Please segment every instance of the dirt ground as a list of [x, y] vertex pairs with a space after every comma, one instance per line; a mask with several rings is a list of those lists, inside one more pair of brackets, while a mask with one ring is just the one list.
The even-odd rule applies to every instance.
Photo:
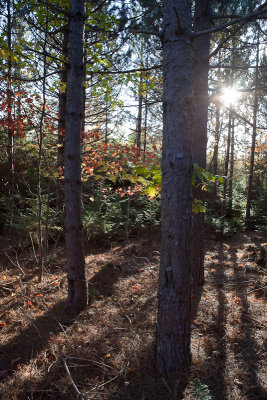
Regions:
[[[87, 310], [74, 319], [64, 311], [67, 287], [63, 247], [51, 248], [49, 254], [50, 262], [45, 272], [43, 282], [37, 283], [37, 263], [31, 249], [16, 248], [8, 239], [0, 238], [0, 387], [1, 399], [66, 400], [79, 399], [110, 400], [173, 400], [173, 394], [167, 383], [156, 376], [154, 368], [154, 351], [157, 304], [156, 298], [158, 269], [160, 253], [158, 237], [133, 239], [127, 244], [112, 243], [108, 246], [91, 243], [86, 247], [86, 265], [89, 284], [89, 304]], [[192, 320], [192, 367], [183, 400], [266, 400], [267, 375], [266, 354], [267, 344], [265, 312], [267, 293], [266, 263], [267, 237], [259, 233], [237, 233], [233, 238], [209, 239], [206, 244], [205, 271], [206, 282], [201, 293], [196, 294], [200, 300], [198, 309]]]

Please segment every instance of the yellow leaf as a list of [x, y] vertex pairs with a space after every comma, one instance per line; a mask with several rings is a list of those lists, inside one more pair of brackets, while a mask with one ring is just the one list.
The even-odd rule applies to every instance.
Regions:
[[8, 278], [4, 275], [0, 278], [3, 280], [7, 279]]
[[94, 201], [94, 197], [90, 197], [90, 201], [94, 202], [92, 201]]
[[58, 178], [59, 177], [59, 173], [58, 172], [54, 172], [53, 175], [54, 178]]
[[111, 356], [111, 354], [109, 353], [105, 355], [105, 358], [110, 358]]

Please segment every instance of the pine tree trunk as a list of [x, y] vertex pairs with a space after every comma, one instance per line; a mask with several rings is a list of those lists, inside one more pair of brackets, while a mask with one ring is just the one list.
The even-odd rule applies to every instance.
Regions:
[[257, 123], [258, 101], [258, 97], [259, 75], [259, 34], [258, 32], [257, 51], [256, 58], [255, 81], [255, 88], [253, 106], [253, 118], [252, 141], [251, 146], [250, 163], [247, 193], [246, 213], [245, 218], [245, 228], [248, 229], [251, 227], [251, 223], [250, 218], [252, 197], [253, 179], [254, 170], [255, 150], [256, 143], [257, 127]]
[[[225, 157], [224, 168], [224, 176], [227, 177], [228, 173], [229, 166], [230, 150], [231, 131], [232, 127], [232, 113], [229, 109], [228, 131]], [[224, 179], [223, 192], [221, 210], [221, 218], [220, 231], [222, 235], [224, 233], [224, 229], [226, 213], [226, 198], [228, 182], [227, 178]]]
[[[14, 131], [12, 113], [12, 106], [13, 102], [12, 97], [12, 61], [10, 55], [8, 58], [7, 85], [7, 110], [8, 132], [8, 143], [7, 147], [8, 165], [8, 192], [10, 197], [13, 198], [14, 190]], [[7, 0], [7, 44], [10, 51], [12, 50], [12, 41], [11, 34], [12, 36], [11, 27], [11, 7], [10, 0]]]
[[[215, 114], [216, 112], [215, 120], [216, 120], [215, 124], [214, 145], [213, 157], [212, 172], [214, 176], [218, 175], [218, 157], [219, 143], [220, 123], [220, 109], [219, 104], [216, 104], [216, 109]], [[214, 183], [212, 187], [211, 200], [211, 205], [215, 213], [217, 212], [217, 207], [216, 203], [217, 195], [217, 190], [216, 183]]]
[[[138, 98], [139, 98], [138, 103], [138, 108], [137, 127], [136, 144], [139, 151], [141, 148], [141, 140], [142, 126], [142, 122], [143, 104], [143, 92], [142, 94], [143, 78], [141, 73], [140, 80], [138, 93], [139, 91]], [[144, 67], [141, 64], [140, 68]]]
[[168, 378], [176, 374], [180, 376], [188, 371], [191, 362], [190, 347], [190, 336], [191, 332], [190, 313], [191, 305], [190, 286], [191, 242], [192, 206], [192, 160], [191, 151], [192, 145], [191, 136], [192, 104], [193, 100], [192, 81], [192, 47], [189, 37], [191, 25], [191, 7], [189, 2], [180, 0], [163, 0], [164, 31], [163, 44], [163, 68], [164, 72], [163, 95], [163, 138], [162, 173], [162, 247], [159, 280], [156, 362], [158, 372]]
[[83, 79], [84, 75], [83, 52], [83, 38], [85, 15], [84, 0], [71, 0], [71, 14], [69, 38], [69, 70], [67, 84], [66, 129], [65, 156], [65, 186], [66, 218], [65, 222], [66, 234], [67, 268], [68, 272], [68, 304], [70, 311], [77, 313], [86, 307], [87, 303], [87, 288], [85, 274], [85, 269], [83, 245], [81, 208], [81, 142], [83, 111]]
[[[193, 134], [193, 162], [198, 164], [202, 168], [206, 169], [207, 128], [208, 110], [208, 82], [209, 60], [209, 53], [210, 35], [204, 35], [194, 40], [193, 49], [193, 82], [194, 98], [193, 127], [192, 136]], [[193, 214], [193, 240], [192, 267], [192, 286], [202, 285], [204, 282], [204, 213]], [[196, 0], [195, 5], [194, 30], [199, 31], [209, 29], [212, 21], [211, 16], [211, 0]], [[193, 197], [204, 202], [204, 192], [201, 188], [201, 185], [197, 185], [193, 190]]]
[[64, 29], [63, 39], [62, 54], [64, 57], [64, 63], [60, 75], [60, 79], [62, 86], [62, 90], [59, 94], [59, 110], [58, 133], [58, 140], [57, 161], [57, 165], [59, 176], [57, 179], [57, 186], [56, 201], [58, 211], [63, 211], [64, 201], [64, 181], [60, 177], [64, 170], [64, 154], [65, 142], [66, 120], [66, 90], [63, 89], [67, 84], [67, 76], [68, 74], [66, 62], [67, 62], [68, 50], [68, 28]]
[[233, 209], [232, 211], [233, 197], [233, 185], [234, 165], [234, 119], [233, 117], [232, 124], [231, 134], [230, 145], [230, 159], [229, 178], [228, 197], [229, 198], [228, 205], [228, 211], [227, 213], [230, 218], [232, 215]]
[[148, 108], [148, 97], [146, 92], [145, 101], [145, 108], [144, 125], [144, 133], [143, 150], [143, 161], [144, 163], [146, 159], [146, 155], [147, 139], [147, 126]]

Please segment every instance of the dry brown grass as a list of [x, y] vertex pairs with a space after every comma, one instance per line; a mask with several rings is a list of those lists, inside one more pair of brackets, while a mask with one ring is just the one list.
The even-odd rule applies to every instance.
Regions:
[[[18, 261], [25, 271], [25, 276], [3, 255], [1, 256], [0, 287], [1, 320], [0, 370], [7, 370], [7, 376], [0, 380], [0, 392], [3, 400], [28, 399], [63, 399], [69, 400], [78, 398], [100, 400], [173, 400], [173, 392], [165, 382], [156, 376], [154, 368], [154, 345], [156, 314], [157, 271], [159, 263], [159, 239], [148, 240], [141, 239], [110, 249], [94, 245], [87, 249], [86, 263], [89, 285], [90, 303], [86, 311], [74, 318], [64, 313], [64, 301], [66, 297], [66, 281], [64, 269], [64, 250], [59, 248], [41, 284], [37, 284], [36, 267], [30, 252], [21, 254]], [[266, 297], [266, 280], [263, 249], [266, 239], [261, 234], [238, 234], [231, 239], [207, 242], [206, 263], [206, 283], [203, 289], [197, 313], [194, 317], [192, 325], [192, 367], [183, 400], [208, 400], [208, 396], [215, 400], [262, 400], [266, 398], [266, 359], [263, 354], [266, 349], [266, 323], [264, 316]], [[205, 397], [200, 396], [200, 389], [207, 388]], [[195, 297], [197, 302], [199, 293]]]

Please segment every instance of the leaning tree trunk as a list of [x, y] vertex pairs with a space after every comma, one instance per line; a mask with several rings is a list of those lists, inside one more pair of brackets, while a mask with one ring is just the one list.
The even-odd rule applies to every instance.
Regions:
[[251, 146], [250, 163], [248, 183], [247, 194], [246, 213], [245, 218], [245, 222], [244, 224], [246, 229], [249, 229], [251, 224], [250, 217], [252, 197], [253, 176], [254, 172], [255, 150], [256, 143], [257, 127], [258, 98], [259, 74], [259, 34], [258, 32], [257, 51], [256, 58], [255, 81], [255, 88], [253, 106], [253, 120], [252, 141]]
[[82, 231], [81, 202], [81, 143], [83, 108], [83, 79], [84, 75], [83, 52], [83, 41], [85, 14], [84, 0], [71, 0], [71, 11], [69, 41], [69, 70], [67, 84], [66, 127], [65, 158], [65, 188], [66, 218], [65, 222], [66, 234], [67, 265], [68, 275], [68, 304], [70, 311], [77, 313], [86, 307], [87, 301], [87, 288], [85, 274], [85, 268]]
[[188, 371], [191, 362], [190, 347], [190, 336], [191, 332], [190, 313], [191, 306], [190, 291], [191, 237], [192, 211], [192, 161], [191, 152], [192, 142], [191, 138], [192, 104], [193, 99], [192, 82], [192, 46], [189, 38], [191, 23], [191, 7], [189, 1], [177, 0], [163, 0], [164, 31], [163, 44], [163, 67], [164, 73], [163, 96], [163, 143], [162, 166], [162, 248], [159, 279], [156, 363], [158, 372], [166, 377], [184, 374]]
[[[208, 109], [208, 82], [209, 60], [209, 53], [210, 35], [205, 35], [195, 39], [193, 45], [193, 80], [194, 100], [193, 125], [193, 162], [198, 164], [202, 168], [206, 169], [207, 129]], [[196, 286], [204, 284], [204, 213], [193, 214], [193, 247], [194, 251], [192, 254], [192, 285]], [[211, 0], [196, 0], [195, 4], [194, 27], [195, 32], [210, 29], [212, 20], [211, 13]], [[201, 185], [196, 185], [193, 191], [193, 197], [204, 202], [204, 192], [201, 188]]]

